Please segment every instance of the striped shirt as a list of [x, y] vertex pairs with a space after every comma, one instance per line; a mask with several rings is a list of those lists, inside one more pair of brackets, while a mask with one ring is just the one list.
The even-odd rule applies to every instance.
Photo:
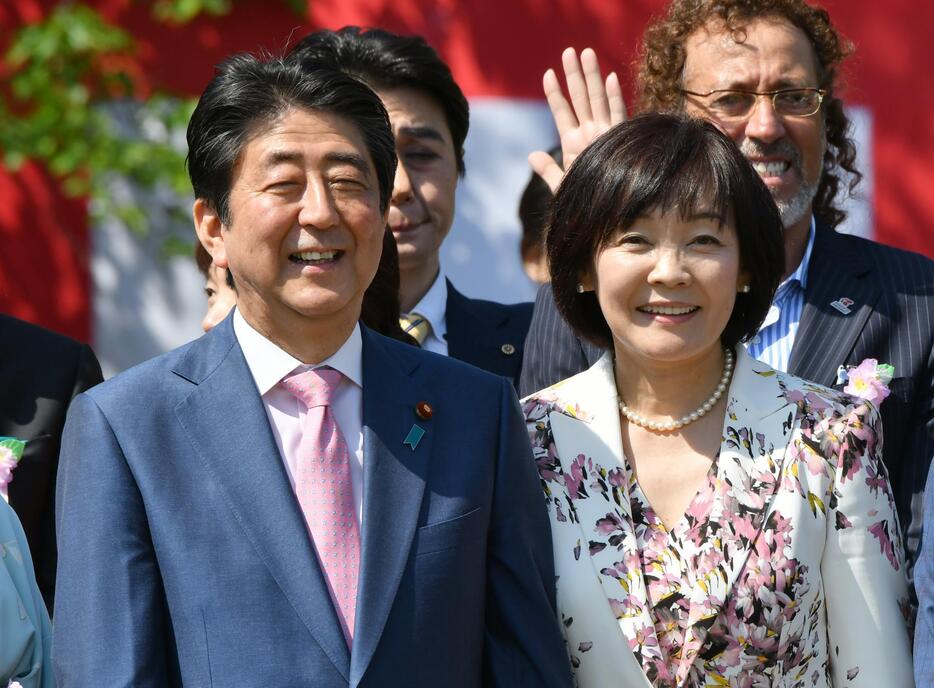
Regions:
[[815, 224], [812, 218], [809, 236], [803, 257], [797, 269], [785, 280], [779, 286], [767, 315], [756, 336], [746, 343], [747, 352], [753, 357], [780, 371], [787, 372], [793, 345], [803, 309], [808, 267], [815, 239]]

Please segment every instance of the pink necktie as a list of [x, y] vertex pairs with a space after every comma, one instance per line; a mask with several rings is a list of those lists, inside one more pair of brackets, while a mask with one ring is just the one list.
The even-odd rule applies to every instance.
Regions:
[[332, 600], [340, 618], [346, 640], [351, 646], [353, 636], [360, 549], [359, 525], [355, 513], [350, 474], [350, 452], [331, 408], [332, 398], [344, 377], [338, 370], [327, 367], [308, 370], [303, 366], [283, 379], [281, 385], [308, 407], [303, 422], [299, 457], [294, 475], [296, 493], [328, 584]]

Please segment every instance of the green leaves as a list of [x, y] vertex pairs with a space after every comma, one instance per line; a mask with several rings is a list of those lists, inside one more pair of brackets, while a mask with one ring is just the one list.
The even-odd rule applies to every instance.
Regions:
[[[93, 221], [116, 217], [140, 234], [149, 232], [151, 218], [136, 206], [133, 193], [118, 193], [120, 184], [136, 186], [163, 204], [161, 217], [184, 217], [187, 225], [191, 218], [184, 206], [190, 207], [190, 187], [184, 163], [186, 151], [184, 131], [196, 102], [159, 93], [143, 98], [133, 36], [109, 22], [94, 9], [81, 3], [65, 2], [57, 4], [43, 21], [20, 28], [14, 36], [3, 59], [9, 79], [0, 91], [0, 164], [14, 171], [31, 158], [44, 164], [59, 180], [67, 196], [87, 196]], [[230, 12], [233, 0], [154, 0], [152, 12], [158, 20], [185, 23], [201, 14], [220, 15]], [[167, 247], [171, 253], [179, 247]]]
[[217, 16], [229, 13], [231, 6], [230, 0], [156, 0], [153, 7], [153, 13], [159, 20], [180, 23], [187, 23], [201, 13]]

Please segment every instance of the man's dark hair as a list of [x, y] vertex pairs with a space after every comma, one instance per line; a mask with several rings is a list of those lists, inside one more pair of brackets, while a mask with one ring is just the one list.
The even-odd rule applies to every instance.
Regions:
[[391, 231], [387, 227], [384, 233], [382, 254], [378, 268], [373, 280], [364, 293], [361, 310], [360, 320], [368, 327], [388, 337], [418, 347], [418, 341], [403, 330], [400, 321], [399, 285], [400, 281], [397, 246]]
[[615, 126], [599, 138], [574, 161], [556, 193], [546, 237], [554, 298], [559, 311], [577, 334], [602, 347], [612, 348], [612, 335], [594, 292], [578, 293], [576, 287], [582, 277], [593, 269], [595, 257], [617, 234], [633, 225], [639, 218], [655, 211], [677, 211], [683, 217], [712, 212], [723, 225], [733, 221], [739, 244], [740, 269], [749, 275], [750, 292], [737, 294], [733, 311], [721, 336], [722, 345], [730, 347], [755, 334], [768, 311], [785, 267], [781, 219], [767, 187], [733, 142], [710, 122], [677, 114], [645, 114]]
[[432, 47], [420, 36], [402, 36], [380, 29], [362, 29], [356, 26], [347, 26], [337, 31], [323, 30], [310, 34], [297, 43], [288, 55], [288, 59], [297, 61], [308, 69], [326, 66], [338, 69], [363, 81], [375, 90], [404, 87], [415, 89], [432, 97], [443, 110], [452, 138], [458, 171], [464, 173], [464, 146], [469, 124], [469, 109], [467, 101], [447, 66]]
[[850, 124], [838, 94], [837, 71], [840, 64], [852, 51], [852, 46], [840, 36], [834, 27], [826, 10], [812, 6], [801, 0], [672, 0], [666, 15], [646, 29], [638, 71], [641, 111], [678, 112], [684, 104], [681, 92], [687, 39], [698, 30], [709, 25], [722, 26], [741, 44], [745, 39], [744, 28], [752, 21], [760, 19], [784, 20], [802, 31], [810, 43], [815, 57], [818, 83], [814, 85], [827, 91], [819, 113], [825, 120], [827, 143], [820, 180], [813, 204], [814, 216], [833, 228], [845, 220], [846, 214], [835, 201], [843, 183], [851, 194], [862, 177], [856, 166], [856, 146], [849, 134]]
[[396, 163], [395, 147], [387, 113], [379, 98], [362, 83], [336, 70], [324, 68], [305, 68], [283, 59], [240, 54], [230, 58], [218, 66], [216, 75], [204, 91], [190, 120], [187, 132], [188, 150], [187, 165], [195, 196], [207, 202], [218, 214], [222, 222], [229, 224], [229, 197], [235, 166], [247, 142], [293, 107], [337, 115], [353, 123], [360, 132], [374, 165], [380, 196], [380, 210], [384, 213], [390, 200]]
[[[549, 210], [553, 197], [552, 191], [541, 176], [533, 172], [520, 198], [518, 213], [522, 229], [520, 241], [520, 254], [523, 258], [538, 247], [544, 245], [545, 228]], [[547, 151], [559, 166], [564, 163], [560, 146]]]

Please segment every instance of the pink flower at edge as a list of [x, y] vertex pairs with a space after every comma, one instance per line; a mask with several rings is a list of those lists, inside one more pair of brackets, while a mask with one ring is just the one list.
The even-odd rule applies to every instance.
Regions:
[[12, 473], [17, 464], [19, 457], [8, 447], [0, 445], [0, 495], [6, 498], [9, 483], [12, 481]]
[[878, 361], [870, 358], [863, 361], [857, 366], [848, 371], [848, 381], [843, 391], [848, 394], [868, 400], [878, 406], [889, 394], [890, 390], [882, 378], [883, 373], [879, 373], [881, 368], [889, 366], [879, 366]]

